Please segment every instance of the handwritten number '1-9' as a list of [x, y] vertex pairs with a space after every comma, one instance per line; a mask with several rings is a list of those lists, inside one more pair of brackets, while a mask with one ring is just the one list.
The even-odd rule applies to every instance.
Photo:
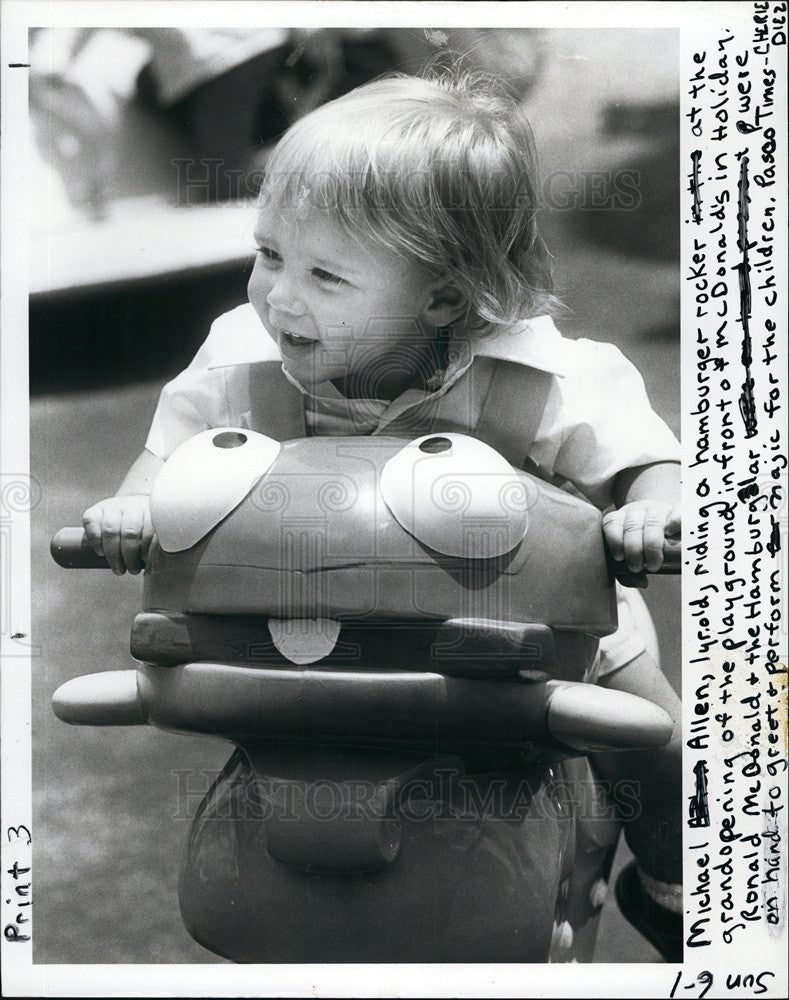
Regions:
[[[698, 996], [698, 1000], [703, 1000], [710, 988], [713, 982], [713, 976], [711, 972], [705, 970], [699, 973], [696, 980], [703, 988]], [[682, 976], [682, 971], [680, 970], [677, 975], [669, 995], [670, 998], [674, 998]], [[695, 984], [688, 984], [684, 989], [692, 989]]]

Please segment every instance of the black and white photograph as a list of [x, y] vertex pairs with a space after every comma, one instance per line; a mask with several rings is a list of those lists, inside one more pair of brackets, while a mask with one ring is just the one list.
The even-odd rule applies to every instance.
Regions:
[[4, 974], [6, 995], [635, 996], [781, 996], [786, 983], [786, 466], [779, 367], [785, 357], [786, 205], [785, 4], [522, 4], [226, 3], [15, 4], [4, 5], [3, 90], [3, 956], [25, 971]]

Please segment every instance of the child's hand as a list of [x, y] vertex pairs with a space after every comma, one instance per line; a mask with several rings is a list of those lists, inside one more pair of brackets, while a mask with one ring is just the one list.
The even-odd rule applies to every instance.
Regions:
[[110, 497], [85, 511], [83, 518], [83, 527], [89, 542], [98, 555], [103, 555], [115, 575], [123, 575], [127, 570], [133, 574], [138, 574], [144, 566], [153, 537], [153, 529], [150, 512], [150, 496], [141, 494]]
[[605, 515], [603, 519], [604, 536], [614, 559], [626, 561], [629, 570], [633, 573], [640, 573], [645, 569], [651, 573], [659, 570], [663, 562], [663, 547], [667, 538], [679, 538], [681, 533], [681, 514], [679, 505], [658, 501], [637, 500]]

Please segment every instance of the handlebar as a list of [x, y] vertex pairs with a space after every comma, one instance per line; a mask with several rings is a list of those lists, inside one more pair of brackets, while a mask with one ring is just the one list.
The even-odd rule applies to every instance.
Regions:
[[606, 546], [606, 552], [609, 568], [613, 576], [624, 586], [637, 587], [646, 587], [648, 575], [679, 575], [681, 571], [682, 548], [680, 539], [665, 539], [663, 549], [663, 564], [654, 574], [650, 571], [644, 570], [638, 573], [631, 572], [624, 561], [614, 559]]
[[[109, 569], [108, 563], [105, 558], [96, 554], [90, 545], [82, 528], [70, 527], [59, 530], [52, 539], [50, 548], [53, 559], [61, 567], [69, 569]], [[681, 560], [682, 550], [680, 542], [669, 539], [663, 546], [664, 563], [658, 571], [658, 575], [674, 575], [681, 573]], [[637, 585], [644, 577], [645, 573], [631, 574], [625, 562], [608, 559], [612, 574], [625, 585]]]
[[55, 562], [63, 568], [72, 569], [108, 569], [109, 565], [104, 557], [97, 554], [91, 546], [82, 528], [68, 527], [58, 531], [52, 539], [50, 546], [51, 554]]

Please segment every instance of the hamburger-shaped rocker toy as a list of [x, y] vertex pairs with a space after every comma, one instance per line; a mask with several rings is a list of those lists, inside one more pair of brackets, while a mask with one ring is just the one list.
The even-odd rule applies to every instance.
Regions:
[[[243, 428], [205, 430], [181, 446], [162, 467], [150, 498], [155, 537], [145, 566], [143, 609], [132, 625], [131, 649], [138, 668], [76, 677], [54, 692], [53, 710], [65, 722], [90, 725], [152, 724], [168, 730], [220, 735], [236, 748], [192, 823], [180, 880], [180, 911], [192, 936], [211, 951], [241, 962], [524, 962], [589, 960], [618, 827], [584, 756], [586, 750], [654, 748], [668, 741], [673, 723], [661, 709], [640, 698], [583, 683], [601, 637], [617, 629], [614, 585], [596, 508], [510, 465], [491, 446], [454, 432], [420, 437], [315, 437], [279, 442]], [[53, 556], [64, 567], [104, 566], [77, 529], [63, 529], [52, 542]]]

